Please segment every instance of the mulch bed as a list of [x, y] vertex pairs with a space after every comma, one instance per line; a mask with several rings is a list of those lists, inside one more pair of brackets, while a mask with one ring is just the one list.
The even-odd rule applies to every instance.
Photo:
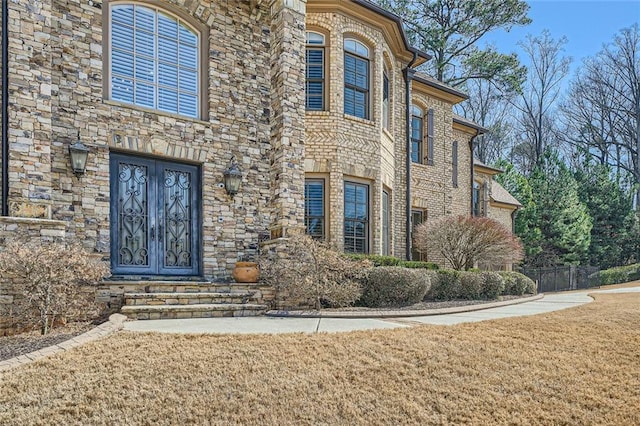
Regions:
[[93, 328], [95, 324], [88, 322], [81, 322], [77, 323], [70, 323], [53, 329], [47, 335], [42, 336], [38, 330], [11, 336], [6, 336], [0, 337], [0, 361], [26, 354], [41, 349], [64, 342]]
[[501, 296], [497, 299], [485, 300], [460, 300], [421, 302], [416, 304], [395, 308], [378, 308], [356, 307], [329, 309], [324, 309], [324, 311], [336, 312], [345, 311], [383, 311], [387, 310], [395, 311], [428, 310], [446, 308], [493, 303], [499, 301], [513, 300], [515, 299], [531, 297], [531, 294], [524, 294], [526, 295], [519, 296], [509, 295]]

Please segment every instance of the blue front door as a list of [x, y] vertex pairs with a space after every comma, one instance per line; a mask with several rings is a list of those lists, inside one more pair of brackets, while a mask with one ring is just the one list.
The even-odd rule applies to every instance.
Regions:
[[200, 256], [199, 223], [200, 218], [199, 205], [199, 168], [195, 166], [111, 153], [111, 255], [112, 273], [118, 274], [182, 276], [189, 275], [199, 275]]

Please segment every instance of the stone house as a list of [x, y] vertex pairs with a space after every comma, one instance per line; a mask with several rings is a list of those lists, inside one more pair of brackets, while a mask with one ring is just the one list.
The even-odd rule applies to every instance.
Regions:
[[[113, 279], [101, 296], [116, 303], [149, 289], [148, 280], [154, 280], [158, 290], [215, 292], [212, 282], [228, 282], [235, 261], [277, 244], [289, 234], [305, 231], [349, 251], [411, 257], [411, 228], [419, 222], [447, 214], [472, 214], [472, 142], [484, 129], [453, 114], [452, 106], [465, 99], [466, 95], [414, 70], [430, 57], [409, 45], [400, 18], [365, 0], [15, 0], [3, 3], [2, 216], [0, 220], [1, 237], [24, 229], [36, 238], [67, 238], [82, 241], [85, 247], [111, 264]], [[78, 141], [89, 149], [85, 170], [73, 171], [69, 147]], [[236, 194], [225, 180], [230, 172], [239, 172], [242, 184]], [[269, 298], [269, 289], [262, 289], [263, 300]], [[138, 317], [155, 317], [151, 311]]]

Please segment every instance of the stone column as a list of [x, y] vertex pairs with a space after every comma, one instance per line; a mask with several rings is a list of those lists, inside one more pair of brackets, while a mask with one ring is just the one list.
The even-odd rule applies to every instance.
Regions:
[[51, 59], [52, 11], [51, 0], [18, 0], [9, 2], [9, 26], [8, 30], [9, 44], [8, 54], [9, 62], [9, 107], [8, 111], [9, 129], [9, 215], [18, 217], [51, 218], [51, 157], [52, 111], [51, 91], [52, 63]]
[[291, 234], [304, 231], [304, 168], [305, 76], [305, 14], [306, 0], [271, 0], [271, 41], [270, 45], [271, 71], [271, 192], [272, 222], [270, 228], [272, 240], [281, 238]]

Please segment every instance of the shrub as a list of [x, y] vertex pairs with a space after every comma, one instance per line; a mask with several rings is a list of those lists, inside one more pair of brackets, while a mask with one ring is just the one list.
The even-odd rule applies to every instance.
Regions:
[[7, 242], [0, 256], [0, 276], [3, 280], [13, 280], [20, 283], [22, 297], [16, 299], [17, 306], [22, 312], [22, 319], [30, 325], [38, 324], [42, 334], [47, 334], [56, 322], [73, 321], [97, 315], [98, 311], [94, 292], [88, 291], [83, 286], [95, 284], [110, 272], [105, 263], [91, 258], [80, 245], [61, 242], [47, 242], [31, 239], [26, 236], [19, 236]]
[[398, 266], [402, 261], [398, 258], [391, 256], [374, 255], [360, 254], [355, 254], [347, 253], [343, 255], [352, 260], [362, 261], [366, 260], [371, 262], [375, 267], [384, 266]]
[[270, 253], [260, 258], [260, 280], [275, 288], [277, 298], [281, 301], [286, 300], [301, 306], [312, 306], [320, 310], [323, 306], [332, 307], [343, 307], [351, 305], [361, 296], [361, 285], [359, 281], [365, 269], [371, 266], [371, 262], [364, 260], [354, 260], [350, 259], [323, 243], [313, 239], [307, 235], [295, 235], [288, 240], [286, 249], [279, 253]]
[[475, 262], [486, 264], [496, 264], [515, 263], [523, 258], [523, 250], [519, 239], [498, 222], [487, 217], [446, 216], [434, 221], [426, 222], [416, 227], [414, 235], [414, 241], [417, 249], [428, 253], [439, 253], [449, 262], [453, 269], [460, 270], [467, 270], [473, 267]]
[[431, 289], [427, 294], [426, 298], [433, 300], [452, 300], [459, 297], [461, 290], [461, 274], [459, 271], [444, 269], [436, 270], [432, 275]]
[[460, 274], [460, 289], [458, 297], [462, 299], [477, 300], [481, 298], [481, 293], [483, 284], [481, 274], [477, 272], [464, 272]]
[[629, 265], [611, 268], [606, 270], [600, 271], [600, 284], [604, 285], [622, 283], [638, 280], [640, 280], [640, 263], [636, 264]]
[[427, 271], [390, 266], [392, 267], [382, 267], [372, 268], [367, 271], [363, 280], [363, 292], [360, 302], [363, 306], [372, 307], [399, 307], [414, 304], [422, 301], [429, 290], [431, 283], [430, 278]]
[[480, 297], [483, 299], [490, 299], [488, 300], [496, 299], [504, 291], [505, 285], [504, 280], [500, 274], [496, 272], [481, 272], [479, 274], [481, 278], [481, 284]]
[[439, 269], [439, 265], [436, 264], [431, 262], [413, 261], [399, 261], [398, 266], [414, 269], [420, 269], [435, 270]]
[[520, 273], [511, 271], [503, 271], [498, 273], [503, 277], [505, 284], [504, 289], [502, 294], [507, 295], [513, 295], [534, 294], [538, 291], [535, 282], [528, 277]]

